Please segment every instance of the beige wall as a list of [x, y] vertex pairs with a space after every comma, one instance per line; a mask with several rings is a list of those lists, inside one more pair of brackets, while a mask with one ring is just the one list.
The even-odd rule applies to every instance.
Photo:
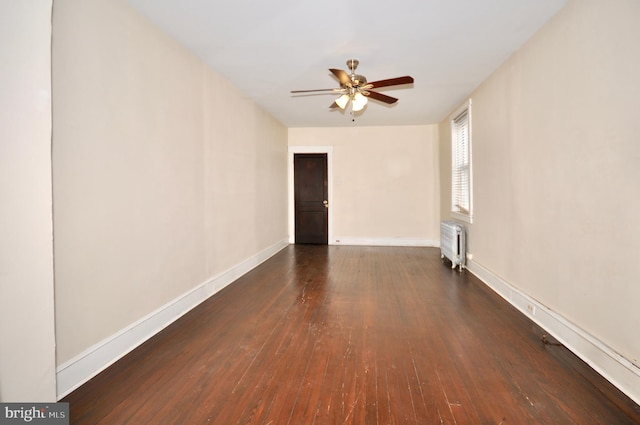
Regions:
[[[636, 217], [640, 207], [640, 121], [638, 117], [640, 93], [640, 55], [637, 43], [640, 38], [640, 2], [633, 0], [572, 0], [565, 8], [472, 94], [474, 207], [474, 222], [469, 227], [469, 245], [475, 262], [595, 337], [636, 365], [640, 367], [640, 284], [640, 228]], [[441, 125], [441, 165], [443, 218], [450, 204], [450, 135], [447, 121]]]
[[51, 170], [51, 73], [50, 69], [51, 17], [52, 2], [41, 0], [0, 2], [0, 156], [0, 336], [0, 401], [7, 402], [41, 401], [48, 402], [56, 400], [53, 270]]
[[58, 0], [54, 5], [53, 42], [53, 182], [56, 282], [56, 319], [58, 364], [62, 364], [204, 282], [287, 237], [286, 210], [286, 128], [258, 108], [195, 57], [136, 13], [124, 0]]
[[343, 242], [394, 244], [398, 241], [420, 244], [428, 243], [439, 240], [439, 215], [438, 126], [427, 126], [324, 128], [289, 128], [289, 146], [332, 146], [333, 172], [332, 202], [333, 244]]

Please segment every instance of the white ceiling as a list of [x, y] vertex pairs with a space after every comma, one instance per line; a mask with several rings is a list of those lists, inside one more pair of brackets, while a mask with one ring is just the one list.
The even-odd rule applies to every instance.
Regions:
[[[128, 0], [134, 7], [199, 57], [287, 127], [334, 127], [360, 125], [414, 125], [433, 124], [442, 120], [473, 90], [565, 4], [567, 0], [315, 0]], [[328, 68], [347, 69], [346, 62], [350, 57], [361, 60], [357, 72], [371, 81], [409, 75], [416, 79], [413, 85], [378, 89], [383, 93], [400, 99], [392, 107], [372, 100], [353, 123], [350, 113], [328, 108], [337, 95], [326, 94], [301, 96], [291, 94], [290, 90], [332, 88], [340, 86]]]

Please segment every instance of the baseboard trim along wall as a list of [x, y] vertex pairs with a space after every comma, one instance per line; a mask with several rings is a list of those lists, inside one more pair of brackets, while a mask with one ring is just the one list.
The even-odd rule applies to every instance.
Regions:
[[289, 245], [288, 239], [284, 239], [249, 258], [241, 263], [203, 283], [115, 334], [91, 347], [72, 359], [57, 367], [57, 395], [58, 401], [73, 391], [140, 345], [195, 307], [213, 295], [262, 263]]
[[430, 247], [440, 247], [440, 240], [435, 240], [416, 238], [368, 238], [338, 237], [329, 243], [335, 245], [371, 246], [387, 246]]
[[624, 393], [635, 402], [640, 404], [640, 368], [616, 352], [600, 340], [567, 320], [541, 303], [523, 293], [504, 280], [473, 260], [467, 260], [467, 269], [503, 298], [541, 327], [601, 375]]

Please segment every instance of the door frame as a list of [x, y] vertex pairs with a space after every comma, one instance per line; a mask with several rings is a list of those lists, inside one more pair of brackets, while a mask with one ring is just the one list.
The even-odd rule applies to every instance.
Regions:
[[333, 234], [333, 208], [332, 195], [333, 189], [332, 160], [333, 146], [288, 146], [288, 215], [289, 243], [295, 243], [295, 212], [294, 189], [294, 154], [309, 154], [313, 153], [326, 154], [327, 158], [327, 193], [329, 205], [328, 212], [328, 245], [334, 245]]

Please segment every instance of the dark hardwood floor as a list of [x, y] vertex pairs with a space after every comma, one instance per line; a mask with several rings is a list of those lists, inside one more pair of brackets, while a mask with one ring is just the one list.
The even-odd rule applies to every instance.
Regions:
[[64, 399], [70, 403], [71, 424], [259, 424], [263, 425], [352, 424], [380, 425], [399, 424], [614, 424], [640, 424], [640, 408], [562, 346], [542, 343], [543, 331], [467, 272], [459, 273], [440, 261], [439, 249], [292, 245], [220, 292]]

